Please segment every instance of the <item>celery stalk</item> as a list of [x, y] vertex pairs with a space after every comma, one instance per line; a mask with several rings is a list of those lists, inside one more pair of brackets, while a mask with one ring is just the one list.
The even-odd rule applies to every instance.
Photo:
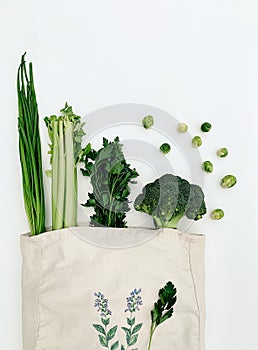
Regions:
[[66, 179], [65, 166], [65, 157], [64, 136], [64, 124], [62, 120], [59, 120], [58, 124], [59, 128], [59, 142], [58, 146], [59, 152], [58, 175], [58, 208], [60, 219], [60, 228], [64, 227], [64, 212], [65, 202], [64, 204], [65, 198], [65, 183]]
[[77, 217], [75, 207], [77, 208], [77, 199], [75, 187], [76, 187], [75, 182], [75, 173], [76, 173], [74, 156], [73, 137], [73, 127], [71, 122], [67, 122], [66, 126], [65, 135], [65, 142], [66, 164], [66, 176], [65, 209], [64, 222], [67, 227], [71, 226], [75, 226], [77, 222]]
[[53, 146], [52, 169], [52, 222], [53, 230], [59, 229], [63, 227], [63, 215], [62, 208], [60, 208], [59, 193], [60, 189], [59, 184], [59, 161], [60, 157], [59, 150], [60, 152], [59, 146], [60, 142], [59, 131], [58, 133], [59, 126], [58, 121], [53, 121]]
[[52, 226], [53, 230], [60, 229], [64, 227], [75, 226], [77, 225], [77, 164], [81, 148], [82, 139], [85, 134], [83, 130], [84, 123], [81, 123], [81, 118], [73, 113], [72, 108], [66, 104], [64, 109], [61, 110], [62, 114], [60, 117], [54, 116], [44, 118], [48, 130], [50, 139], [52, 142], [49, 153], [52, 155], [50, 161], [52, 168], [51, 174], [52, 178]]

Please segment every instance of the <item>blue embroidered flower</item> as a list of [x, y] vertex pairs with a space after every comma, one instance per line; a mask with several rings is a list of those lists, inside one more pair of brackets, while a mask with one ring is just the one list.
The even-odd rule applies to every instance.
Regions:
[[108, 307], [108, 301], [102, 293], [98, 292], [93, 294], [97, 297], [95, 300], [94, 307], [96, 307], [98, 312], [100, 313], [100, 316], [105, 318], [113, 313], [111, 311]]
[[127, 310], [126, 308], [125, 312], [129, 311], [128, 312], [132, 313], [140, 310], [140, 306], [142, 305], [142, 298], [140, 295], [141, 291], [141, 287], [139, 290], [135, 289], [131, 292], [129, 297], [126, 298], [127, 304]]

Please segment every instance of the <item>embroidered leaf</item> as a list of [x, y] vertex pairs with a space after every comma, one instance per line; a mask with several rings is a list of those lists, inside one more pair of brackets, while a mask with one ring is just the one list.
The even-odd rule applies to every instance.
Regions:
[[111, 346], [111, 350], [116, 350], [117, 349], [119, 345], [119, 341], [117, 341]]
[[110, 318], [104, 319], [105, 318], [101, 318], [101, 320], [104, 326], [105, 324], [105, 326], [109, 325], [110, 321]]
[[132, 333], [133, 334], [138, 333], [136, 332], [140, 332], [139, 331], [142, 327], [143, 324], [141, 323], [139, 324], [138, 324], [133, 328]]
[[126, 340], [128, 347], [130, 342], [131, 336], [131, 330], [125, 327], [120, 327], [125, 331], [126, 335]]
[[127, 321], [127, 323], [129, 326], [133, 326], [135, 323], [135, 317], [133, 318], [129, 318], [128, 316]]
[[126, 340], [128, 347], [130, 342], [131, 336], [131, 330], [125, 327], [121, 327], [123, 331], [124, 330], [126, 334]]
[[108, 341], [114, 338], [115, 335], [118, 327], [119, 326], [115, 326], [113, 327], [108, 331], [107, 336], [107, 341]]
[[125, 327], [120, 327], [125, 331], [126, 335], [127, 333], [130, 334], [130, 329], [129, 329]]
[[121, 350], [125, 350], [125, 348], [122, 344], [121, 346]]
[[106, 335], [105, 328], [104, 330], [103, 326], [97, 324], [93, 324], [93, 326], [98, 332], [104, 334], [102, 335]]
[[100, 343], [103, 347], [108, 347], [108, 342], [105, 336], [99, 335], [98, 335]]
[[131, 319], [129, 318], [127, 318], [127, 323], [129, 326], [133, 326], [135, 322], [135, 317]]
[[130, 340], [128, 345], [131, 346], [135, 344], [137, 342], [138, 338], [138, 334], [134, 335], [133, 335]]

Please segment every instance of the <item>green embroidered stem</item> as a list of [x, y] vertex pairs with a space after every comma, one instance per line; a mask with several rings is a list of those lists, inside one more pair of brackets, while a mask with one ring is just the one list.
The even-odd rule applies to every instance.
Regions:
[[[139, 335], [139, 332], [142, 327], [143, 324], [141, 323], [135, 325], [136, 319], [134, 316], [135, 313], [140, 310], [140, 306], [142, 305], [141, 289], [134, 289], [126, 299], [127, 303], [127, 307], [125, 311], [126, 312], [130, 312], [130, 317], [127, 318], [127, 323], [129, 327], [122, 327], [122, 330], [125, 332], [126, 336], [126, 342], [127, 346], [126, 349], [125, 349], [122, 345], [121, 350], [130, 350], [128, 349], [133, 346], [137, 343]], [[131, 350], [138, 350], [135, 348]]]
[[[107, 334], [107, 325], [105, 325], [105, 334]], [[107, 346], [108, 350], [110, 350], [109, 347], [109, 345], [108, 345]], [[107, 340], [107, 345], [108, 343], [108, 342]]]
[[[132, 322], [133, 316], [132, 318], [133, 315], [131, 311], [130, 318], [130, 323], [129, 321], [130, 325], [130, 329], [129, 327], [130, 331], [130, 337], [129, 341], [131, 341], [132, 329], [133, 323]], [[129, 349], [129, 345], [127, 345], [126, 349]]]

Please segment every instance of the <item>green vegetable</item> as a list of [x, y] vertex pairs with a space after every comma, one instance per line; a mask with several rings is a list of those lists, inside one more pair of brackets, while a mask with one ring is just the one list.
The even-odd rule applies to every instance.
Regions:
[[227, 148], [220, 148], [217, 152], [217, 156], [223, 158], [227, 156], [228, 155], [228, 151]]
[[174, 309], [173, 308], [177, 300], [177, 296], [176, 295], [177, 291], [175, 287], [171, 281], [170, 281], [166, 283], [165, 287], [159, 290], [159, 299], [155, 302], [153, 310], [151, 312], [151, 324], [149, 342], [148, 346], [148, 350], [150, 350], [154, 333], [158, 326], [173, 316]]
[[142, 124], [145, 129], [147, 129], [153, 126], [154, 124], [154, 120], [153, 116], [149, 115], [145, 116], [142, 120]]
[[224, 216], [224, 212], [223, 210], [218, 208], [219, 209], [214, 209], [211, 213], [211, 218], [214, 220], [219, 220], [223, 218]]
[[204, 171], [209, 173], [213, 172], [213, 164], [209, 161], [205, 161], [204, 163], [203, 161], [202, 167]]
[[160, 151], [165, 154], [169, 153], [171, 149], [171, 146], [167, 143], [163, 143], [160, 147]]
[[24, 53], [21, 59], [21, 63], [18, 70], [17, 81], [18, 107], [18, 115], [19, 147], [20, 161], [22, 172], [23, 192], [25, 209], [30, 229], [32, 235], [36, 235], [45, 231], [45, 209], [44, 192], [42, 167], [41, 146], [39, 127], [39, 119], [38, 108], [34, 85], [32, 63], [29, 63], [29, 72], [27, 72]]
[[202, 140], [200, 136], [195, 136], [192, 140], [192, 146], [195, 148], [197, 148], [201, 146], [202, 144]]
[[227, 175], [223, 177], [221, 181], [221, 186], [224, 188], [230, 188], [234, 186], [237, 182], [237, 180], [235, 176], [233, 175]]
[[85, 133], [83, 129], [85, 123], [81, 123], [81, 117], [74, 114], [71, 107], [66, 104], [64, 108], [60, 111], [62, 115], [58, 117], [54, 115], [45, 118], [45, 123], [48, 129], [49, 136], [51, 141], [49, 154], [51, 154], [50, 163], [52, 166], [51, 174], [48, 170], [48, 176], [51, 175], [52, 179], [52, 229], [54, 230], [77, 225], [77, 163], [78, 163], [81, 150], [81, 143]]
[[147, 184], [143, 189], [141, 194], [138, 195], [134, 203], [134, 208], [138, 211], [146, 213], [152, 216], [155, 226], [158, 227], [177, 228], [178, 223], [183, 216], [193, 220], [199, 220], [206, 212], [206, 208], [204, 200], [204, 195], [202, 190], [199, 186], [191, 184], [186, 180], [171, 174], [167, 174], [151, 183]]
[[103, 138], [103, 146], [98, 152], [91, 149], [91, 145], [88, 145], [83, 151], [81, 161], [84, 162], [84, 168], [81, 169], [83, 175], [90, 176], [91, 183], [93, 188], [93, 193], [88, 193], [89, 199], [83, 206], [88, 207], [93, 207], [95, 212], [91, 217], [91, 225], [94, 226], [121, 227], [126, 227], [126, 214], [129, 210], [129, 202], [128, 197], [130, 193], [129, 183], [134, 183], [133, 179], [137, 177], [139, 173], [134, 169], [130, 168], [130, 164], [127, 163], [122, 152], [122, 143], [121, 145], [117, 136], [113, 142], [109, 142], [107, 139]]
[[180, 133], [184, 133], [188, 131], [188, 127], [187, 124], [183, 123], [179, 123], [177, 126], [177, 131]]
[[205, 132], [209, 132], [211, 130], [212, 126], [209, 122], [204, 122], [201, 126], [201, 131]]

